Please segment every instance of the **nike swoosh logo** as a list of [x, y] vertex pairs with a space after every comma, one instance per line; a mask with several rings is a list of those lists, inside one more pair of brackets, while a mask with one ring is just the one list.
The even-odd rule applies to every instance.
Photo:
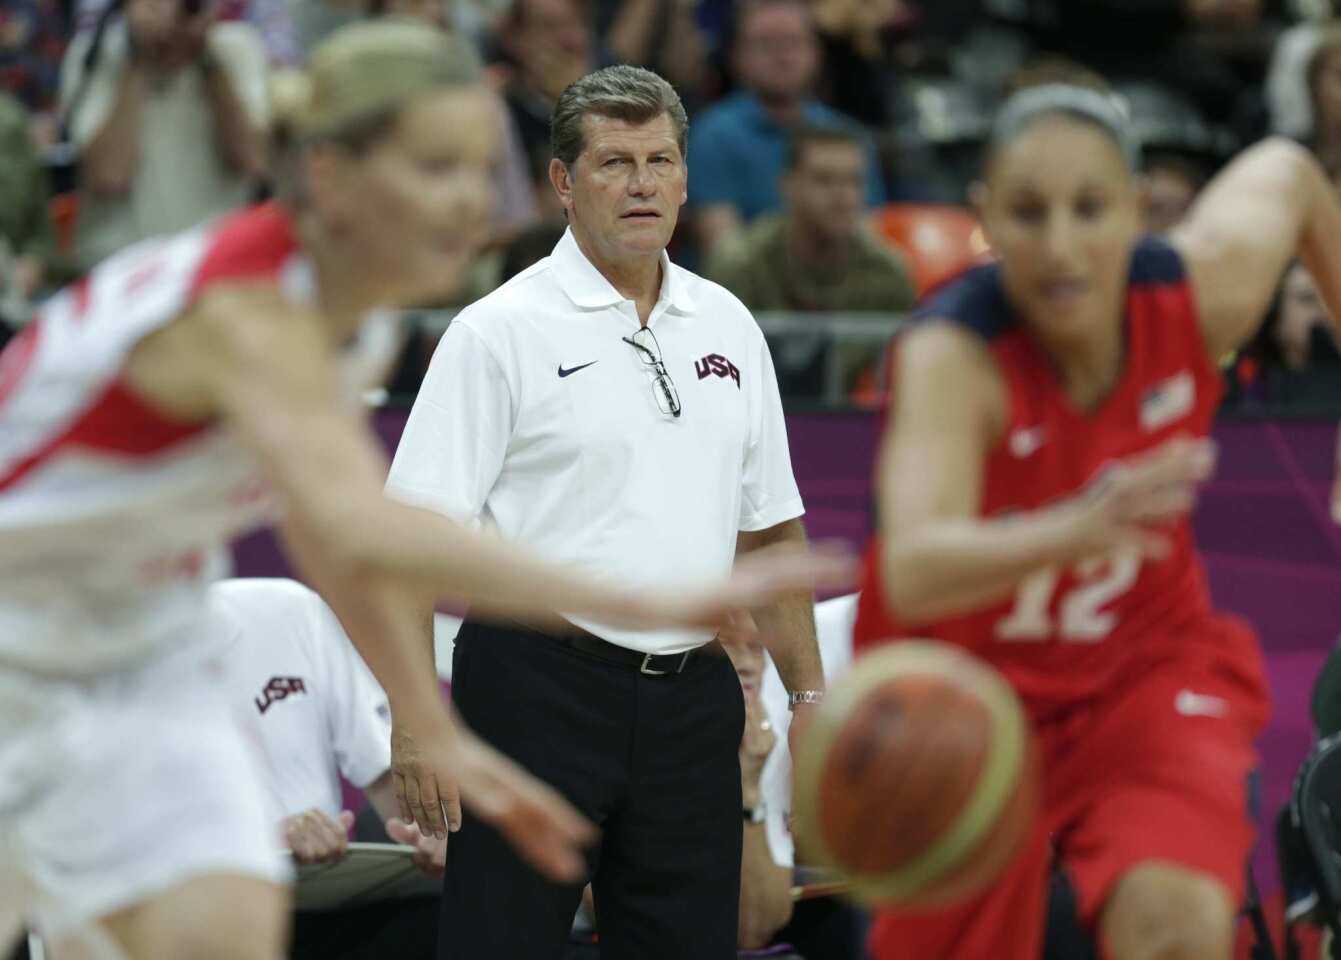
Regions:
[[1226, 715], [1228, 711], [1228, 703], [1222, 698], [1215, 696], [1200, 694], [1186, 688], [1179, 691], [1175, 698], [1175, 712], [1185, 716], [1205, 716], [1218, 717]]
[[1040, 426], [1031, 428], [1022, 428], [1015, 431], [1010, 437], [1009, 443], [1010, 451], [1015, 458], [1024, 459], [1030, 457], [1044, 445], [1046, 438], [1044, 428]]
[[599, 361], [592, 361], [585, 364], [565, 369], [561, 363], [558, 367], [558, 377], [565, 378], [598, 362]]

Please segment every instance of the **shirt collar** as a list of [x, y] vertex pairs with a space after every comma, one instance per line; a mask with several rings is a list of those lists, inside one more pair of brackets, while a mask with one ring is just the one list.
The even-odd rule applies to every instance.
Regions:
[[[587, 258], [578, 245], [569, 227], [554, 249], [551, 256], [556, 280], [570, 300], [579, 308], [594, 309], [618, 305], [626, 300]], [[662, 284], [657, 303], [667, 302], [670, 309], [686, 314], [695, 312], [696, 305], [679, 270], [671, 262], [664, 249], [660, 255]]]

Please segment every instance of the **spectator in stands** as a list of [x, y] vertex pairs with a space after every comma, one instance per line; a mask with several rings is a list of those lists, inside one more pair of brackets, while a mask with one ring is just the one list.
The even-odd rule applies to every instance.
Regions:
[[62, 69], [61, 96], [73, 143], [79, 154], [80, 211], [75, 252], [82, 264], [92, 264], [131, 243], [152, 235], [174, 232], [245, 203], [263, 169], [263, 133], [267, 118], [267, 56], [259, 35], [248, 23], [215, 21], [213, 5], [196, 6], [193, 0], [125, 0], [124, 15], [112, 15], [105, 28], [78, 33], [67, 51]]
[[[392, 839], [416, 848], [415, 861], [430, 876], [442, 874], [447, 841], [424, 836], [400, 819], [390, 768], [390, 712], [383, 692], [321, 597], [304, 586], [288, 579], [240, 579], [221, 581], [210, 588], [207, 635], [218, 647], [239, 714], [248, 717], [272, 774], [271, 791], [277, 813], [283, 816], [277, 833], [299, 864], [332, 863], [344, 857], [355, 814], [343, 808], [341, 776], [363, 791]], [[430, 885], [424, 897], [296, 916], [292, 954], [296, 957], [432, 957], [436, 933], [437, 896]]]
[[57, 0], [6, 0], [0, 7], [0, 90], [6, 91], [20, 101], [34, 119], [34, 132], [39, 143], [45, 145], [55, 139], [54, 113], [57, 101], [59, 71], [67, 33], [61, 7]]
[[[817, 102], [812, 95], [820, 57], [815, 25], [805, 0], [742, 0], [738, 8], [732, 57], [741, 90], [698, 115], [691, 131], [689, 201], [695, 213], [700, 241], [708, 254], [723, 240], [738, 235], [742, 227], [762, 214], [778, 211], [783, 205], [778, 179], [783, 171], [789, 133], [802, 124], [836, 126], [852, 125], [849, 119]], [[864, 195], [867, 206], [883, 203], [885, 195], [876, 152], [871, 144]]]
[[571, 83], [590, 72], [598, 65], [597, 47], [590, 20], [587, 0], [514, 0], [499, 28], [501, 46], [512, 62], [513, 70], [504, 91], [505, 98], [515, 120], [529, 164], [530, 179], [536, 199], [546, 219], [557, 219], [560, 213], [548, 180], [550, 153], [550, 117], [559, 95]]
[[[841, 127], [801, 126], [791, 136], [779, 189], [785, 201], [782, 214], [761, 216], [738, 237], [720, 244], [709, 261], [707, 274], [739, 297], [753, 311], [826, 311], [900, 313], [912, 306], [916, 295], [907, 267], [893, 252], [870, 236], [862, 225], [864, 191], [870, 163], [865, 141], [859, 133]], [[846, 388], [883, 353], [883, 343], [839, 344]]]
[[906, 0], [812, 0], [811, 7], [817, 25], [822, 54], [822, 67], [818, 84], [819, 96], [829, 105], [844, 112], [868, 127], [883, 128], [892, 120], [891, 96], [896, 80], [890, 48], [895, 29], [911, 20], [916, 15]]
[[1143, 170], [1146, 186], [1143, 205], [1145, 230], [1152, 233], [1164, 233], [1181, 221], [1190, 209], [1197, 195], [1207, 178], [1205, 170], [1192, 159], [1171, 153], [1156, 153], [1145, 156]]
[[46, 175], [29, 134], [27, 116], [21, 104], [9, 95], [0, 93], [0, 326], [17, 324], [26, 317], [26, 307], [53, 278], [61, 278], [51, 270], [55, 263], [55, 240], [48, 212], [48, 193]]
[[598, 5], [598, 22], [605, 45], [617, 61], [648, 67], [664, 77], [675, 87], [691, 113], [702, 101], [709, 75], [707, 38], [697, 22], [697, 3], [680, 0], [608, 0]]

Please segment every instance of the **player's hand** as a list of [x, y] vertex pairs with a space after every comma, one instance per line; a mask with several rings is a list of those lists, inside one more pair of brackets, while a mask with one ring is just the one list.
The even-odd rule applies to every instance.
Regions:
[[347, 810], [340, 813], [337, 821], [319, 809], [315, 808], [287, 818], [282, 822], [285, 841], [295, 861], [300, 864], [331, 863], [342, 859], [348, 847], [348, 832], [354, 821], [354, 814]]
[[749, 552], [737, 561], [730, 577], [725, 583], [696, 589], [682, 589], [671, 595], [642, 597], [638, 602], [632, 625], [686, 625], [716, 628], [727, 622], [736, 611], [762, 607], [787, 594], [805, 590], [849, 588], [856, 580], [858, 568], [855, 557], [845, 545], [823, 544], [807, 547], [798, 543], [781, 543]]
[[586, 865], [581, 850], [595, 839], [595, 829], [562, 796], [483, 743], [459, 723], [423, 724], [436, 732], [421, 739], [415, 732], [420, 726], [393, 720], [392, 749], [393, 781], [404, 821], [417, 823], [422, 832], [444, 840], [448, 829], [459, 829], [463, 808], [496, 828], [546, 877], [567, 883], [582, 877]]
[[385, 825], [388, 835], [394, 842], [414, 848], [412, 860], [416, 867], [429, 876], [438, 877], [444, 873], [448, 841], [447, 837], [439, 838], [426, 835], [420, 831], [418, 827], [397, 817], [392, 817], [386, 821]]
[[1169, 552], [1170, 542], [1158, 529], [1181, 520], [1194, 506], [1198, 488], [1213, 472], [1218, 454], [1212, 440], [1176, 437], [1145, 453], [1114, 464], [1093, 480], [1070, 505], [1074, 510], [1077, 551], [1079, 557], [1107, 552], [1120, 543], [1135, 543], [1146, 556], [1159, 560]]

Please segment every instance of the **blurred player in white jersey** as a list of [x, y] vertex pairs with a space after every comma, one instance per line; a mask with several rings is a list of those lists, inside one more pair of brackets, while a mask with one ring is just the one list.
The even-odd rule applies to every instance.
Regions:
[[428, 28], [387, 22], [346, 27], [323, 44], [277, 110], [279, 202], [118, 254], [52, 301], [0, 357], [0, 942], [26, 917], [62, 957], [274, 958], [282, 951], [286, 879], [250, 745], [224, 708], [206, 651], [192, 643], [204, 598], [206, 559], [232, 536], [260, 522], [276, 519], [292, 556], [331, 604], [389, 697], [394, 721], [433, 733], [397, 771], [397, 790], [425, 811], [425, 830], [445, 835], [436, 778], [451, 771], [472, 813], [499, 826], [540, 868], [557, 877], [574, 875], [590, 828], [554, 793], [449, 723], [417, 618], [424, 596], [450, 595], [486, 610], [524, 616], [562, 607], [607, 622], [714, 622], [723, 611], [807, 583], [814, 565], [799, 557], [768, 559], [723, 587], [627, 598], [583, 581], [438, 516], [383, 500], [386, 460], [341, 394], [341, 367], [358, 366], [362, 321], [375, 307], [422, 301], [454, 286], [487, 219], [494, 113], [470, 51]]

